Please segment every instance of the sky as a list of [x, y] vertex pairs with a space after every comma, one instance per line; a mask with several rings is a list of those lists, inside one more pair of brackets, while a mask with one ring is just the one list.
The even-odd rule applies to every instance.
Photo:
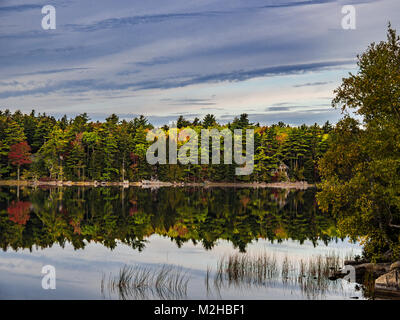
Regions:
[[[400, 1], [396, 0], [143, 0], [43, 0], [0, 0], [0, 109], [20, 110], [29, 113], [32, 109], [59, 117], [66, 114], [70, 117], [86, 112], [92, 120], [103, 120], [113, 112], [127, 120], [144, 113], [155, 126], [170, 123], [180, 115], [190, 119], [212, 113], [224, 124], [242, 113], [248, 113], [251, 121], [267, 125], [281, 121], [293, 125], [323, 123], [328, 120], [334, 123], [341, 117], [340, 111], [331, 107], [334, 90], [349, 73], [357, 71], [356, 56], [364, 51], [370, 43], [385, 40], [388, 21], [400, 32]], [[56, 30], [42, 29], [42, 8], [47, 4], [56, 8]], [[343, 5], [353, 5], [356, 10], [356, 30], [342, 29]]]

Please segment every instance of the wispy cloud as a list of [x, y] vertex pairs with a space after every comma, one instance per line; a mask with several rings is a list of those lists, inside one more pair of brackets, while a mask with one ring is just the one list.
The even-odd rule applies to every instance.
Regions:
[[343, 2], [343, 4], [347, 4], [350, 5], [375, 2], [379, 1], [381, 0], [348, 0], [344, 3], [343, 1], [339, 0], [308, 0], [302, 1], [292, 0], [292, 1], [277, 3], [276, 2], [262, 6], [261, 8], [283, 8], [294, 7], [307, 6], [311, 6], [325, 4]]
[[0, 4], [0, 14], [2, 13], [6, 13], [21, 12], [31, 10], [40, 9], [44, 6], [43, 5], [35, 4], [23, 4], [21, 5], [5, 6], [1, 6]]
[[[65, 92], [100, 91], [125, 90], [129, 89], [133, 91], [156, 89], [166, 89], [184, 87], [197, 84], [210, 83], [244, 81], [252, 78], [286, 74], [284, 75], [320, 70], [331, 67], [344, 65], [352, 62], [352, 59], [347, 61], [334, 61], [320, 62], [305, 64], [279, 66], [245, 71], [237, 71], [226, 73], [221, 73], [195, 76], [189, 79], [183, 80], [179, 78], [171, 79], [168, 78], [164, 79], [130, 82], [117, 82], [107, 81], [100, 79], [87, 79], [60, 81], [55, 83], [43, 85], [33, 89], [25, 90], [13, 90], [0, 92], [0, 98], [5, 98], [32, 95], [41, 94], [47, 94], [60, 91]], [[212, 105], [212, 103], [204, 100], [188, 99], [174, 102], [171, 104], [180, 105], [188, 103], [202, 105]], [[55, 70], [44, 71], [44, 73], [54, 73], [68, 71], [72, 71], [69, 69], [59, 69]], [[84, 70], [86, 68], [77, 68]]]
[[187, 105], [206, 106], [211, 105], [215, 105], [215, 101], [214, 103], [211, 99], [193, 99], [188, 98], [182, 99], [176, 99], [165, 98], [160, 100], [160, 101], [165, 102], [169, 105], [183, 106]]
[[88, 70], [91, 68], [61, 68], [63, 69], [44, 70], [40, 70], [32, 72], [28, 72], [24, 73], [15, 74], [15, 76], [19, 76], [36, 75], [42, 75], [49, 74], [62, 73], [74, 71], [79, 71]]
[[161, 23], [166, 21], [188, 19], [210, 17], [218, 17], [227, 14], [227, 12], [215, 11], [211, 11], [207, 12], [198, 12], [176, 13], [161, 14], [151, 15], [133, 16], [117, 18], [113, 18], [101, 20], [90, 24], [66, 24], [65, 27], [76, 32], [91, 32], [101, 30], [120, 28], [126, 27], [130, 27], [143, 24], [156, 23]]
[[331, 81], [322, 81], [324, 82], [319, 82], [307, 83], [295, 85], [293, 87], [299, 88], [300, 87], [308, 87], [319, 86], [329, 84], [333, 82]]
[[[151, 115], [185, 111], [189, 114], [212, 112], [218, 115], [244, 111], [254, 114], [263, 112], [273, 117], [284, 116], [289, 119], [292, 113], [302, 109], [293, 106], [319, 105], [332, 95], [332, 86], [338, 85], [341, 78], [354, 69], [356, 54], [362, 52], [368, 43], [384, 39], [387, 21], [391, 20], [395, 28], [400, 26], [396, 15], [400, 9], [400, 2], [396, 0], [258, 0], [245, 1], [213, 0], [204, 1], [158, 0], [151, 1], [123, 0], [115, 2], [96, 0], [96, 5], [86, 1], [53, 0], [49, 3], [31, 0], [0, 1], [0, 68], [1, 72], [0, 97], [2, 105], [29, 110], [33, 107], [48, 111], [66, 110], [71, 113], [83, 110], [88, 111], [127, 113], [134, 106], [135, 110], [148, 110]], [[341, 30], [340, 25], [342, 4], [365, 4], [357, 7], [357, 29], [353, 31]], [[57, 29], [48, 31], [40, 29], [41, 9], [43, 4], [54, 4], [57, 10]], [[316, 111], [296, 115], [316, 119]], [[375, 19], [368, 19], [373, 12]]]
[[268, 107], [264, 110], [267, 112], [275, 112], [286, 111], [290, 111], [291, 109], [291, 107], [281, 106], [282, 107], [276, 106], [278, 107]]

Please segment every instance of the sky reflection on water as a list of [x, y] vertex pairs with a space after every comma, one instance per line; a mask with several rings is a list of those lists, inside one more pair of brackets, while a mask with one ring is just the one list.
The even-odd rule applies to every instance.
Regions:
[[[156, 235], [149, 237], [149, 242], [143, 252], [139, 252], [126, 245], [122, 244], [111, 250], [99, 244], [92, 243], [87, 245], [84, 250], [75, 250], [69, 243], [63, 249], [58, 245], [45, 249], [34, 250], [30, 252], [26, 250], [2, 252], [0, 262], [0, 299], [118, 299], [118, 294], [109, 292], [101, 293], [101, 280], [103, 275], [117, 274], [124, 265], [138, 265], [152, 267], [162, 264], [171, 264], [183, 267], [188, 274], [189, 278], [187, 299], [303, 299], [307, 298], [296, 284], [286, 284], [279, 279], [260, 287], [251, 286], [247, 287], [223, 287], [219, 293], [212, 289], [207, 294], [205, 279], [207, 268], [215, 271], [218, 260], [222, 257], [237, 251], [226, 241], [219, 241], [218, 245], [212, 250], [206, 250], [199, 245], [188, 243], [179, 248], [169, 239]], [[256, 253], [264, 250], [274, 255], [279, 262], [287, 256], [295, 261], [320, 254], [324, 255], [334, 252], [343, 257], [348, 253], [359, 254], [361, 250], [360, 246], [346, 241], [331, 242], [326, 247], [322, 242], [315, 248], [309, 240], [301, 246], [295, 241], [286, 241], [272, 244], [264, 239], [249, 245], [247, 253]], [[324, 295], [315, 297], [319, 299], [341, 299], [357, 296], [362, 298], [361, 292], [354, 291], [354, 285], [339, 280], [339, 284], [331, 286], [331, 290]], [[49, 264], [55, 266], [57, 274], [57, 290], [43, 290], [41, 286], [42, 275], [41, 270], [43, 266]]]

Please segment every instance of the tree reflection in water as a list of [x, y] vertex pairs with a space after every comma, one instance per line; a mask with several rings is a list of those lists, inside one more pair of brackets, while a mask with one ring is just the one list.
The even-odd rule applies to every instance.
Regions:
[[0, 244], [3, 250], [38, 247], [45, 248], [57, 244], [63, 245], [69, 241], [76, 249], [83, 249], [87, 242], [96, 242], [112, 249], [120, 242], [130, 245], [134, 250], [144, 250], [148, 237], [154, 234], [170, 237], [179, 248], [186, 242], [200, 243], [207, 250], [212, 249], [220, 239], [230, 241], [240, 252], [245, 252], [248, 244], [257, 239], [265, 239], [278, 242], [287, 239], [297, 240], [301, 243], [310, 239], [315, 245], [319, 239], [326, 243], [337, 236], [334, 218], [320, 212], [315, 202], [315, 191], [311, 189], [303, 191], [292, 191], [272, 189], [196, 188], [162, 188], [155, 190], [136, 188], [81, 188], [75, 187], [42, 189], [22, 188], [18, 201], [16, 189], [3, 187], [0, 190]]

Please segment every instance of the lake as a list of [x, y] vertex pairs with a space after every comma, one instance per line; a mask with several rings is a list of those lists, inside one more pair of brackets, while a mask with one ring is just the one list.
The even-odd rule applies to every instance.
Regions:
[[[126, 188], [32, 188], [0, 187], [0, 245], [3, 249], [0, 255], [0, 299], [355, 299], [365, 299], [369, 295], [356, 284], [341, 279], [333, 281], [327, 279], [331, 271], [341, 267], [344, 259], [361, 254], [361, 245], [340, 238], [333, 218], [319, 211], [315, 199], [315, 190], [291, 191], [280, 189], [222, 188], [169, 188], [149, 189], [136, 187]], [[56, 289], [44, 290], [42, 268], [48, 265], [53, 266], [56, 274]]]

